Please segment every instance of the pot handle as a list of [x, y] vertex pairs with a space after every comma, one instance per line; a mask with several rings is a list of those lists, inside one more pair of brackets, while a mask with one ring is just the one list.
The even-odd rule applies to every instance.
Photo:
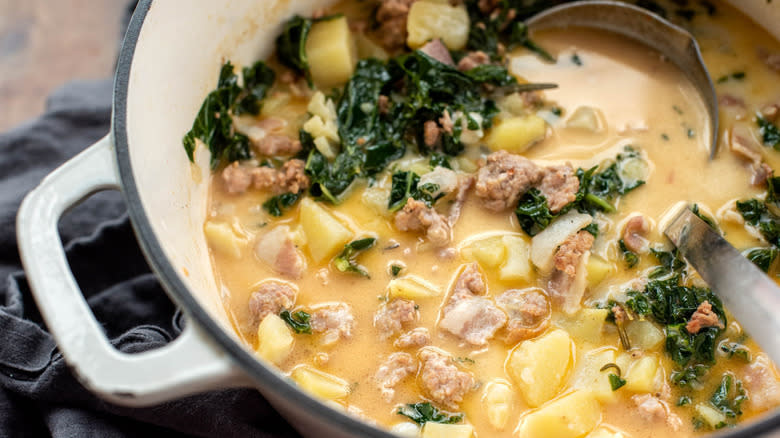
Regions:
[[108, 135], [52, 172], [24, 199], [17, 217], [17, 236], [20, 253], [30, 287], [42, 315], [64, 358], [84, 386], [101, 397], [120, 405], [145, 406], [216, 388], [247, 386], [249, 382], [246, 376], [202, 331], [190, 318], [179, 338], [158, 349], [136, 354], [124, 354], [111, 345], [88, 306], [69, 268], [56, 224], [64, 212], [96, 192], [109, 189], [120, 190], [119, 176], [114, 157], [112, 136]]

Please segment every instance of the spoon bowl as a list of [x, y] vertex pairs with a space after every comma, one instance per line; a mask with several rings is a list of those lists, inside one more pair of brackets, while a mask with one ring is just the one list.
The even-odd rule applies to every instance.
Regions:
[[709, 121], [709, 158], [713, 159], [717, 151], [719, 118], [717, 97], [712, 80], [705, 65], [695, 38], [686, 30], [644, 9], [621, 2], [601, 0], [588, 0], [564, 4], [547, 10], [532, 17], [526, 22], [531, 32], [551, 28], [582, 27], [601, 29], [624, 36], [637, 41], [658, 51], [676, 65], [696, 87], [707, 109]]

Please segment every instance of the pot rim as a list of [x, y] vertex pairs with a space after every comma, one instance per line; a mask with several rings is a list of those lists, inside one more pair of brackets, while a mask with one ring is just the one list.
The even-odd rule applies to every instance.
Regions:
[[[122, 190], [130, 219], [140, 247], [166, 292], [200, 325], [211, 339], [221, 348], [252, 378], [263, 394], [267, 391], [272, 392], [310, 413], [315, 417], [347, 432], [371, 438], [397, 438], [397, 436], [323, 404], [261, 363], [234, 339], [227, 334], [199, 303], [182, 280], [165, 254], [141, 202], [130, 159], [127, 129], [127, 99], [129, 92], [129, 82], [136, 46], [148, 13], [154, 0], [139, 0], [130, 22], [119, 53], [113, 91], [112, 134]], [[714, 433], [713, 437], [750, 438], [780, 427], [780, 408], [774, 413], [747, 424], [737, 430]]]

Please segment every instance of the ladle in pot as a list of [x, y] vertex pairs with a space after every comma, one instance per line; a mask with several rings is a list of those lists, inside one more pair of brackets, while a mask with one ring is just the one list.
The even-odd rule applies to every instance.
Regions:
[[719, 118], [717, 96], [710, 76], [703, 61], [698, 44], [689, 32], [646, 10], [626, 3], [601, 0], [590, 0], [564, 4], [544, 11], [527, 20], [527, 25], [531, 31], [553, 28], [578, 27], [596, 28], [616, 33], [637, 41], [658, 51], [674, 63], [694, 85], [704, 101], [710, 120], [710, 135], [709, 158], [713, 159], [717, 151]]

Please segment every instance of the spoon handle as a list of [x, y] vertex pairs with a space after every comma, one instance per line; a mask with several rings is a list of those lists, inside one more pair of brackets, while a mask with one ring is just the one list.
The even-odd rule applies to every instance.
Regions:
[[696, 270], [745, 329], [766, 352], [775, 363], [780, 363], [780, 287], [763, 272], [689, 209], [685, 208], [669, 224], [663, 233], [676, 245], [682, 255]]

